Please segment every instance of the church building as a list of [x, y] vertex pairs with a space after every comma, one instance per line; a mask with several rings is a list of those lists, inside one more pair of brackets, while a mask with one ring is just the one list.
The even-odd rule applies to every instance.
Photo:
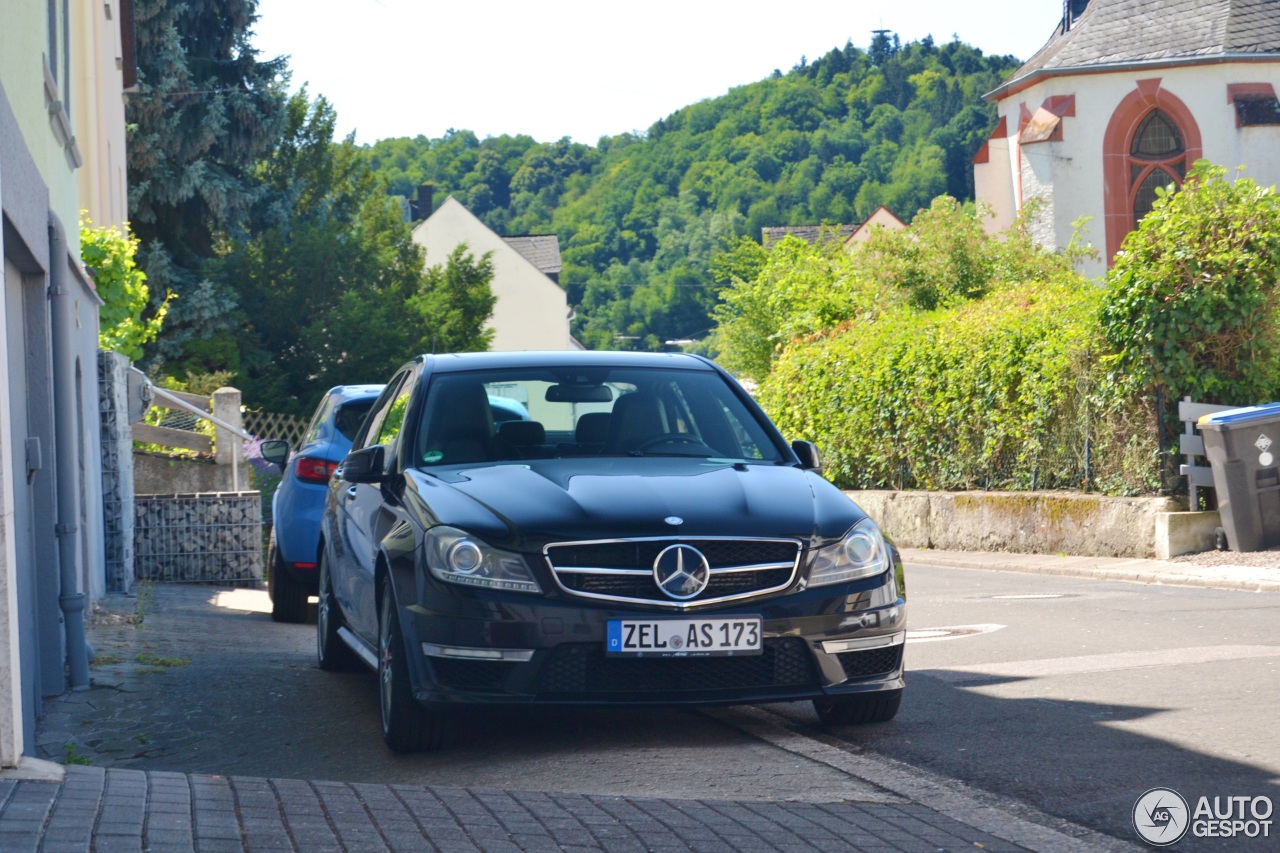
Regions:
[[1067, 246], [1077, 219], [1088, 217], [1082, 237], [1098, 251], [1098, 261], [1086, 264], [1081, 272], [1097, 278], [1109, 267], [1124, 238], [1151, 207], [1158, 187], [1180, 183], [1193, 162], [1203, 158], [1269, 187], [1280, 180], [1280, 0], [1064, 0], [1062, 18], [1048, 42], [1004, 84], [986, 96], [998, 106], [997, 126], [974, 159], [976, 196], [996, 213], [987, 223], [990, 231], [1007, 229], [1026, 205], [1033, 204], [1032, 230], [1037, 240], [1051, 250]]

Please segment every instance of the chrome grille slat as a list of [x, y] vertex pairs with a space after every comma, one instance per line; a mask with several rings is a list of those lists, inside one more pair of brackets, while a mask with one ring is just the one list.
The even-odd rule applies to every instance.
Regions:
[[[658, 606], [674, 610], [684, 610], [728, 602], [746, 600], [786, 589], [795, 581], [803, 546], [799, 540], [722, 537], [653, 537], [646, 538], [553, 543], [543, 548], [544, 557], [560, 590], [575, 597], [618, 604]], [[707, 558], [710, 578], [706, 589], [695, 598], [683, 601], [675, 600], [664, 594], [653, 579], [652, 563], [663, 550], [677, 544], [695, 547]]]
[[792, 567], [793, 563], [763, 563], [761, 564], [734, 566], [715, 568], [714, 567], [710, 570], [712, 574], [736, 572], [750, 572], [767, 571], [779, 569], [787, 569]]

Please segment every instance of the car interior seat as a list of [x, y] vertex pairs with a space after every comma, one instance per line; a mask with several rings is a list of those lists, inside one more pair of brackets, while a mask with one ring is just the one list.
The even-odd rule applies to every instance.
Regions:
[[605, 445], [606, 452], [628, 452], [637, 450], [647, 441], [669, 432], [667, 416], [661, 399], [655, 394], [638, 391], [621, 396], [614, 404]]
[[434, 395], [427, 425], [427, 440], [423, 449], [428, 453], [435, 451], [443, 454], [438, 463], [447, 464], [487, 461], [495, 459], [494, 424], [492, 414], [484, 388], [478, 383], [451, 383]]
[[546, 429], [540, 422], [532, 421], [513, 420], [501, 423], [498, 427], [497, 437], [499, 449], [504, 458], [537, 458], [549, 455], [546, 445]]

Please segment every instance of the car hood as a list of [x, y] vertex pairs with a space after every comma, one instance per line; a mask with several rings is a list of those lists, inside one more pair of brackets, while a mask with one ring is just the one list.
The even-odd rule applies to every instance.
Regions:
[[533, 551], [549, 541], [666, 536], [786, 537], [806, 540], [838, 538], [865, 515], [852, 501], [816, 474], [788, 466], [645, 457], [583, 460], [542, 460], [520, 463], [408, 472], [405, 504], [427, 528], [441, 523], [461, 528], [502, 547]]

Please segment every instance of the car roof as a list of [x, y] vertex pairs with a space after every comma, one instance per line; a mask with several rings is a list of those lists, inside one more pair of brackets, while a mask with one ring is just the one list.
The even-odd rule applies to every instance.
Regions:
[[343, 403], [359, 399], [375, 398], [381, 393], [385, 386], [384, 384], [356, 384], [354, 385], [341, 385], [335, 386], [328, 391], [328, 395], [337, 398], [338, 403]]
[[714, 365], [702, 357], [684, 353], [660, 353], [621, 351], [520, 351], [516, 352], [488, 352], [424, 355], [420, 357], [430, 372], [457, 372], [486, 369], [501, 369], [527, 367], [542, 368], [602, 367], [659, 368], [716, 371]]

